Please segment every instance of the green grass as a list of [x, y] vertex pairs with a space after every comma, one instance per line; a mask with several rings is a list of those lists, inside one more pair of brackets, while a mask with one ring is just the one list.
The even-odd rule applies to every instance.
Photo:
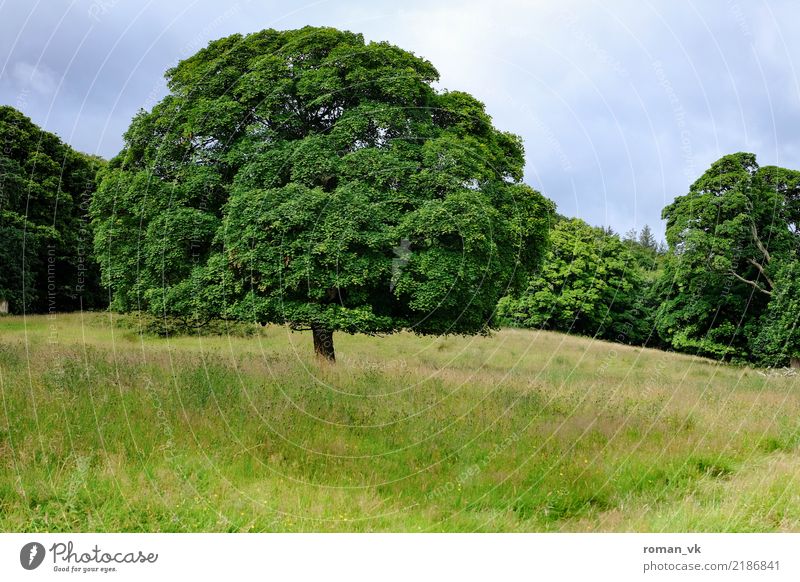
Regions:
[[108, 314], [60, 314], [54, 317], [0, 318], [0, 530], [9, 531], [800, 531], [800, 396], [795, 378], [765, 377], [750, 369], [724, 366], [706, 360], [543, 332], [505, 330], [487, 338], [423, 338], [404, 333], [381, 339], [336, 334], [339, 362], [333, 367], [314, 360], [309, 336], [272, 326], [246, 338], [243, 334], [165, 339], [138, 336], [135, 326], [112, 324]]

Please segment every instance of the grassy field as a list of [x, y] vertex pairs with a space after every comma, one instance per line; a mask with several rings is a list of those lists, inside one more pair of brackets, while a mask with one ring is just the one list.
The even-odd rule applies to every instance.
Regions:
[[422, 338], [404, 333], [380, 339], [336, 334], [339, 361], [334, 367], [314, 361], [310, 336], [273, 326], [252, 336], [142, 338], [131, 325], [112, 324], [108, 313], [0, 318], [0, 528], [4, 531], [754, 531], [800, 531], [800, 393], [795, 377], [766, 377], [754, 370], [720, 365], [705, 360], [545, 332], [506, 330], [487, 338]]

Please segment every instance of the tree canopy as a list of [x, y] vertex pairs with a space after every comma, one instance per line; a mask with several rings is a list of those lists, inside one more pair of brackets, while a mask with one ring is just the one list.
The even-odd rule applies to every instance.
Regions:
[[[777, 293], [781, 302], [791, 301], [786, 295], [788, 288], [776, 289], [777, 281], [788, 282], [785, 274], [791, 271], [790, 265], [797, 260], [798, 239], [797, 233], [800, 172], [774, 167], [759, 167], [753, 154], [737, 153], [719, 159], [692, 185], [689, 192], [664, 209], [663, 217], [667, 220], [667, 239], [671, 250], [660, 285], [663, 304], [658, 317], [658, 330], [662, 338], [675, 349], [725, 359], [748, 360], [754, 357], [753, 341], [763, 331], [761, 317]], [[772, 342], [766, 342], [762, 335], [761, 349]]]
[[650, 325], [649, 313], [643, 302], [644, 278], [635, 256], [617, 235], [609, 234], [601, 228], [592, 227], [579, 219], [561, 220], [551, 233], [551, 246], [540, 270], [530, 278], [527, 289], [520, 297], [505, 297], [499, 307], [500, 314], [515, 325], [577, 333], [627, 343], [641, 343], [645, 341]]
[[0, 266], [0, 298], [7, 299], [11, 313], [61, 311], [93, 307], [102, 303], [98, 267], [93, 258], [91, 235], [86, 214], [94, 187], [95, 173], [101, 162], [97, 159], [74, 151], [56, 136], [42, 130], [15, 108], [0, 105], [0, 233]]
[[523, 283], [542, 258], [554, 205], [522, 182], [524, 154], [520, 137], [495, 129], [482, 103], [464, 92], [434, 90], [438, 72], [429, 62], [385, 42], [365, 43], [361, 35], [328, 28], [307, 28], [291, 31], [269, 30], [219, 39], [166, 73], [170, 94], [149, 112], [139, 112], [125, 135], [125, 148], [106, 168], [92, 205], [97, 255], [116, 310], [142, 309], [199, 324], [212, 317], [290, 324], [295, 329], [314, 329], [315, 348], [331, 359], [333, 331], [381, 333], [407, 328], [419, 333], [477, 333], [491, 328], [498, 298]]

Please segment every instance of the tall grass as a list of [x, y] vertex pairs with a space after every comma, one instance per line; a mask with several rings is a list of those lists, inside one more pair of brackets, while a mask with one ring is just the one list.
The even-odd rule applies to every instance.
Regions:
[[800, 398], [795, 378], [766, 377], [750, 369], [723, 366], [706, 360], [543, 332], [505, 330], [487, 338], [423, 338], [404, 333], [381, 339], [336, 335], [339, 362], [334, 366], [315, 361], [309, 336], [272, 326], [245, 338], [241, 334], [164, 339], [139, 335], [134, 326], [115, 325], [108, 314], [72, 314], [0, 320], [0, 527], [9, 531], [800, 531]]

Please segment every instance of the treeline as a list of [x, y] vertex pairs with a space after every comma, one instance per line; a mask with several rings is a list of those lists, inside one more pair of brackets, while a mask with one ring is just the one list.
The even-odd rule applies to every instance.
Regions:
[[166, 73], [170, 93], [149, 112], [139, 112], [126, 133], [123, 151], [108, 163], [76, 152], [10, 107], [0, 107], [0, 294], [14, 313], [59, 311], [107, 306], [119, 311], [141, 311], [185, 329], [198, 329], [218, 319], [281, 324], [312, 331], [316, 353], [333, 360], [333, 332], [380, 334], [406, 329], [422, 334], [483, 333], [501, 324], [546, 329], [760, 365], [784, 366], [800, 355], [797, 318], [800, 307], [799, 258], [800, 172], [775, 167], [759, 167], [753, 154], [739, 153], [723, 157], [662, 212], [666, 223], [666, 246], [657, 242], [649, 227], [622, 235], [556, 214], [553, 203], [522, 182], [524, 154], [520, 137], [495, 128], [482, 103], [467, 93], [434, 89], [439, 74], [430, 62], [386, 43], [366, 43], [361, 35], [325, 28], [308, 27], [297, 31], [268, 31], [219, 39]]
[[785, 366], [800, 355], [800, 273], [798, 219], [800, 215], [800, 172], [771, 166], [759, 167], [754, 154], [738, 153], [718, 159], [694, 184], [663, 211], [668, 248], [655, 243], [649, 228], [622, 238], [610, 231], [591, 227], [577, 219], [558, 221], [551, 235], [551, 246], [540, 270], [532, 277], [523, 295], [501, 299], [498, 312], [503, 321], [514, 325], [555, 330], [700, 355], [727, 361], [753, 363], [764, 366]]
[[666, 251], [656, 240], [649, 226], [644, 226], [640, 234], [631, 230], [622, 237], [609, 228], [592, 227], [580, 219], [569, 219], [559, 216], [551, 232], [549, 249], [539, 270], [530, 279], [526, 291], [519, 296], [502, 298], [498, 306], [498, 317], [501, 324], [574, 333], [637, 345], [652, 344], [653, 317], [656, 301], [653, 292], [654, 283], [663, 271]]
[[95, 177], [102, 164], [100, 159], [74, 151], [56, 136], [40, 129], [21, 113], [12, 107], [0, 106], [0, 242], [0, 300], [7, 302], [12, 313], [39, 313], [93, 308], [103, 304], [104, 296], [99, 284], [99, 270], [93, 249], [93, 236], [87, 213], [95, 188]]

